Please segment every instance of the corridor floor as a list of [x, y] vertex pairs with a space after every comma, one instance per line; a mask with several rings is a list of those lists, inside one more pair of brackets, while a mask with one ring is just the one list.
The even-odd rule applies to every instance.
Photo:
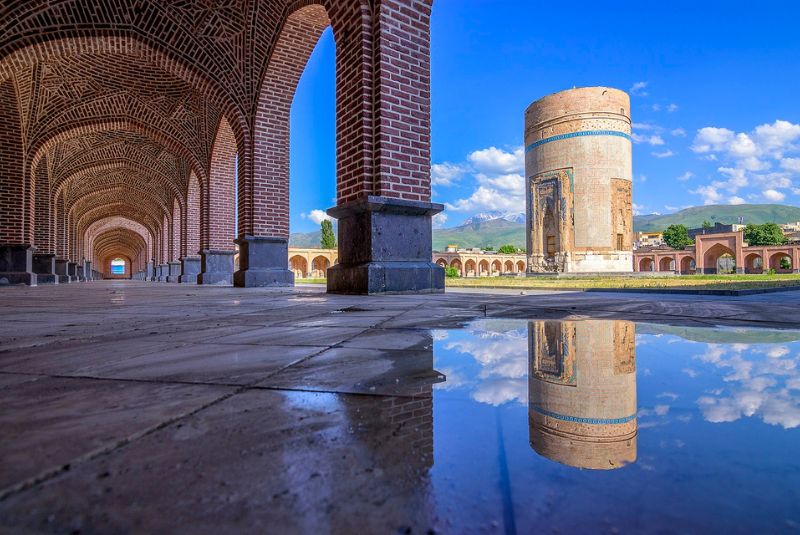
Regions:
[[[405, 533], [448, 532], [448, 524], [428, 497], [426, 473], [433, 464], [431, 389], [448, 378], [433, 366], [432, 343], [438, 329], [455, 329], [477, 318], [613, 318], [690, 326], [778, 327], [786, 330], [800, 328], [800, 292], [726, 298], [574, 293], [451, 293], [427, 296], [329, 296], [316, 287], [279, 291], [118, 281], [101, 281], [78, 284], [0, 289], [0, 514], [0, 532], [159, 533]], [[503, 520], [475, 519], [475, 531], [497, 532]]]

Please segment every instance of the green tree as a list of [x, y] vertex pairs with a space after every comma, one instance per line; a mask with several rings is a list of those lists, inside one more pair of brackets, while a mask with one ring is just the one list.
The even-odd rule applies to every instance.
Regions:
[[485, 251], [494, 251], [494, 250], [493, 246], [486, 246], [482, 249]]
[[445, 268], [445, 276], [449, 278], [456, 278], [460, 277], [460, 273], [458, 269], [455, 267], [449, 266]]
[[663, 233], [663, 237], [664, 241], [670, 248], [683, 250], [688, 245], [693, 243], [689, 237], [687, 228], [681, 224], [672, 224]]
[[334, 249], [337, 247], [336, 240], [333, 230], [332, 224], [330, 220], [323, 220], [321, 223], [321, 239], [320, 237], [321, 248], [326, 249]]
[[518, 252], [518, 248], [516, 246], [509, 244], [505, 244], [507, 245], [502, 245], [498, 250], [499, 253], [504, 254], [514, 254]]
[[744, 234], [744, 239], [748, 245], [755, 246], [781, 245], [787, 242], [787, 238], [785, 237], [781, 228], [776, 223], [766, 223], [761, 225], [749, 224], [745, 227]]
[[704, 220], [702, 224], [702, 228], [706, 230], [714, 228], [714, 226], [710, 221], [706, 220]]

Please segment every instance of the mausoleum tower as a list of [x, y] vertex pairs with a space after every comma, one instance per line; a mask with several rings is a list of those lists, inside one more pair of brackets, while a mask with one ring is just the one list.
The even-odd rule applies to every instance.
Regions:
[[528, 273], [561, 272], [565, 273], [632, 272], [632, 161], [630, 99], [624, 91], [604, 87], [588, 87], [559, 92], [536, 101], [526, 110], [525, 125]]
[[581, 468], [598, 469], [612, 469], [619, 468], [636, 460], [637, 442], [635, 348], [635, 325], [630, 321], [588, 320], [584, 321], [538, 321], [529, 323], [529, 427], [531, 447], [539, 454], [560, 463]]

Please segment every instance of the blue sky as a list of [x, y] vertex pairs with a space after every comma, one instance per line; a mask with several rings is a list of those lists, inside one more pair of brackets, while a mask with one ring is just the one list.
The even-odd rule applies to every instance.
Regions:
[[[666, 213], [692, 205], [776, 202], [800, 206], [800, 3], [767, 1], [757, 3], [739, 1], [574, 3], [571, 10], [558, 3], [516, 0], [435, 0], [432, 21], [432, 110], [434, 200], [448, 206], [436, 225], [453, 226], [481, 211], [524, 212], [522, 146], [524, 109], [532, 102], [550, 93], [576, 86], [604, 85], [631, 92], [634, 129], [634, 201], [637, 213]], [[291, 231], [316, 230], [321, 212], [335, 204], [335, 43], [327, 30], [311, 58], [299, 86], [292, 111]]]

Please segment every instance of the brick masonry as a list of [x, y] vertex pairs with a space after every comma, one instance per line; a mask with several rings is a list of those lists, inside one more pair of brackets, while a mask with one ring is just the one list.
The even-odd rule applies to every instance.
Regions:
[[[26, 243], [70, 261], [92, 260], [98, 268], [114, 255], [127, 258], [134, 270], [151, 260], [159, 264], [197, 253], [204, 248], [232, 250], [237, 216], [239, 235], [288, 238], [289, 175], [288, 170], [289, 112], [297, 82], [322, 31], [330, 25], [337, 43], [337, 205], [374, 195], [414, 201], [430, 201], [430, 0], [283, 0], [227, 1], [219, 3], [103, 0], [97, 2], [33, 0], [11, 4], [0, 23], [0, 114], [4, 125], [0, 137], [0, 244]], [[238, 205], [234, 178], [238, 170]]]

